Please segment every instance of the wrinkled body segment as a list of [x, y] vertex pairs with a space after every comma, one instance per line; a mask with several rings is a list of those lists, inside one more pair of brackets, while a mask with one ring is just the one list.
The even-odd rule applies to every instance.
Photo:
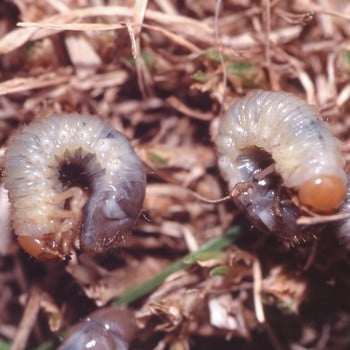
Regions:
[[83, 251], [100, 252], [113, 248], [134, 225], [139, 215], [144, 198], [146, 178], [143, 166], [126, 138], [97, 117], [72, 114], [54, 116], [38, 120], [23, 128], [10, 145], [5, 156], [4, 183], [9, 192], [9, 198], [12, 205], [12, 218], [14, 229], [19, 238], [19, 242], [32, 255], [43, 258], [67, 255], [71, 249], [76, 236], [80, 231], [80, 246]]
[[308, 207], [315, 212], [328, 213], [337, 209], [344, 201], [346, 190], [346, 175], [343, 169], [345, 162], [340, 150], [340, 143], [332, 134], [327, 124], [318, 117], [315, 108], [299, 98], [283, 92], [255, 91], [234, 103], [227, 114], [220, 121], [219, 132], [216, 142], [219, 155], [219, 167], [231, 190], [243, 183], [252, 185], [240, 192], [236, 198], [236, 203], [246, 211], [254, 223], [264, 227], [266, 231], [279, 232], [288, 235], [299, 234], [304, 229], [296, 225], [296, 219], [299, 215], [299, 208], [291, 202], [290, 196], [278, 190], [279, 185], [275, 175], [270, 174], [259, 180], [257, 178], [266, 165], [261, 159], [269, 155], [275, 167], [275, 173], [280, 176], [283, 187], [297, 192], [300, 204]]
[[129, 349], [130, 344], [135, 336], [137, 328], [132, 312], [126, 309], [119, 309], [110, 307], [112, 308], [104, 308], [96, 311], [72, 328], [64, 341], [58, 349], [59, 350], [93, 349], [98, 350], [125, 350]]

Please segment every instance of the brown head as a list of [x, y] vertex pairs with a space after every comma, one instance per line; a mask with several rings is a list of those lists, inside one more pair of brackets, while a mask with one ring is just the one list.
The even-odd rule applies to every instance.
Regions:
[[328, 213], [332, 212], [338, 208], [343, 202], [345, 198], [346, 194], [346, 184], [344, 180], [340, 177], [324, 175], [320, 175], [312, 178], [308, 180], [301, 185], [299, 189], [298, 196], [301, 203], [309, 207], [317, 212], [324, 213]]

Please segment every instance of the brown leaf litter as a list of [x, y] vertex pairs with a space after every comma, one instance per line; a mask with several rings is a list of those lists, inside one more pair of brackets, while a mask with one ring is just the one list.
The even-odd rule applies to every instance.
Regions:
[[[289, 249], [277, 239], [254, 231], [230, 201], [211, 201], [230, 195], [217, 169], [215, 149], [212, 142], [219, 114], [227, 109], [233, 100], [256, 88], [290, 91], [316, 105], [342, 142], [345, 155], [350, 159], [350, 6], [346, 0], [279, 0], [275, 1], [233, 0], [222, 1], [116, 0], [8, 0], [0, 3], [0, 165], [2, 170], [3, 154], [13, 135], [31, 120], [57, 113], [72, 112], [95, 114], [108, 121], [130, 139], [148, 172], [148, 183], [144, 211], [134, 232], [116, 252], [107, 256], [90, 257], [75, 253], [70, 262], [38, 262], [24, 254], [18, 247], [8, 221], [8, 204], [1, 186], [0, 209], [2, 244], [0, 251], [0, 337], [6, 349], [34, 349], [49, 340], [53, 349], [58, 345], [58, 336], [94, 310], [113, 301], [133, 286], [141, 284], [211, 239], [220, 237], [229, 227], [240, 224], [244, 232], [233, 246], [169, 276], [158, 288], [131, 305], [140, 330], [135, 346], [144, 349], [232, 349], [346, 349], [350, 348], [349, 256], [327, 229], [316, 244], [312, 241]], [[305, 220], [320, 222], [326, 219], [308, 216]]]

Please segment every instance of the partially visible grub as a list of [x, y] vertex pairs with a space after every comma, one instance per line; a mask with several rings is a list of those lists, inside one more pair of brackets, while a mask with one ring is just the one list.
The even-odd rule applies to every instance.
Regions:
[[[56, 337], [57, 331], [65, 330], [98, 307], [109, 303], [135, 285], [139, 285], [215, 237], [219, 237], [233, 225], [242, 224], [244, 234], [236, 241], [239, 245], [205, 258], [199, 256], [194, 266], [170, 275], [159, 288], [133, 304], [142, 332], [140, 349], [234, 348], [349, 349], [348, 329], [350, 322], [348, 296], [350, 287], [348, 254], [337, 242], [331, 229], [326, 229], [317, 244], [307, 243], [288, 249], [276, 239], [256, 232], [227, 198], [230, 194], [218, 173], [215, 150], [212, 141], [217, 120], [233, 101], [254, 89], [276, 89], [291, 92], [314, 104], [342, 142], [346, 159], [350, 160], [350, 84], [349, 5], [347, 0], [252, 1], [248, 0], [175, 2], [170, 0], [111, 1], [61, 0], [8, 0], [0, 3], [0, 171], [4, 151], [16, 132], [32, 120], [53, 114], [74, 113], [97, 114], [128, 137], [148, 171], [148, 186], [142, 214], [134, 231], [110, 257], [73, 256], [69, 263], [40, 263], [25, 255], [12, 240], [0, 260], [0, 335], [10, 343], [22, 336], [16, 331], [27, 308], [19, 300], [37, 287], [41, 294], [40, 313], [36, 306], [26, 330], [34, 329], [30, 337], [19, 341], [21, 347], [33, 348]], [[303, 223], [323, 223], [344, 218], [344, 213], [331, 216], [302, 217]], [[6, 202], [1, 201], [4, 206], [1, 230], [5, 238], [12, 233], [6, 224]], [[215, 10], [218, 5], [221, 9], [215, 22]]]

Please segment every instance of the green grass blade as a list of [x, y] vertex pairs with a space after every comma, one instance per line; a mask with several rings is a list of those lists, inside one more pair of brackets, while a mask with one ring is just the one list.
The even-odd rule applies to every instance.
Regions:
[[[133, 288], [126, 292], [113, 303], [115, 305], [127, 305], [134, 302], [140, 298], [146, 295], [163, 283], [166, 278], [175, 272], [183, 270], [195, 264], [198, 260], [199, 255], [203, 259], [203, 254], [200, 253], [214, 252], [216, 253], [225, 248], [229, 245], [237, 238], [241, 231], [240, 227], [235, 226], [229, 230], [222, 236], [214, 239], [201, 246], [196, 252], [188, 254], [180, 260], [170, 265], [157, 275], [151, 278], [140, 285]], [[208, 254], [208, 258], [212, 258], [213, 254]]]

